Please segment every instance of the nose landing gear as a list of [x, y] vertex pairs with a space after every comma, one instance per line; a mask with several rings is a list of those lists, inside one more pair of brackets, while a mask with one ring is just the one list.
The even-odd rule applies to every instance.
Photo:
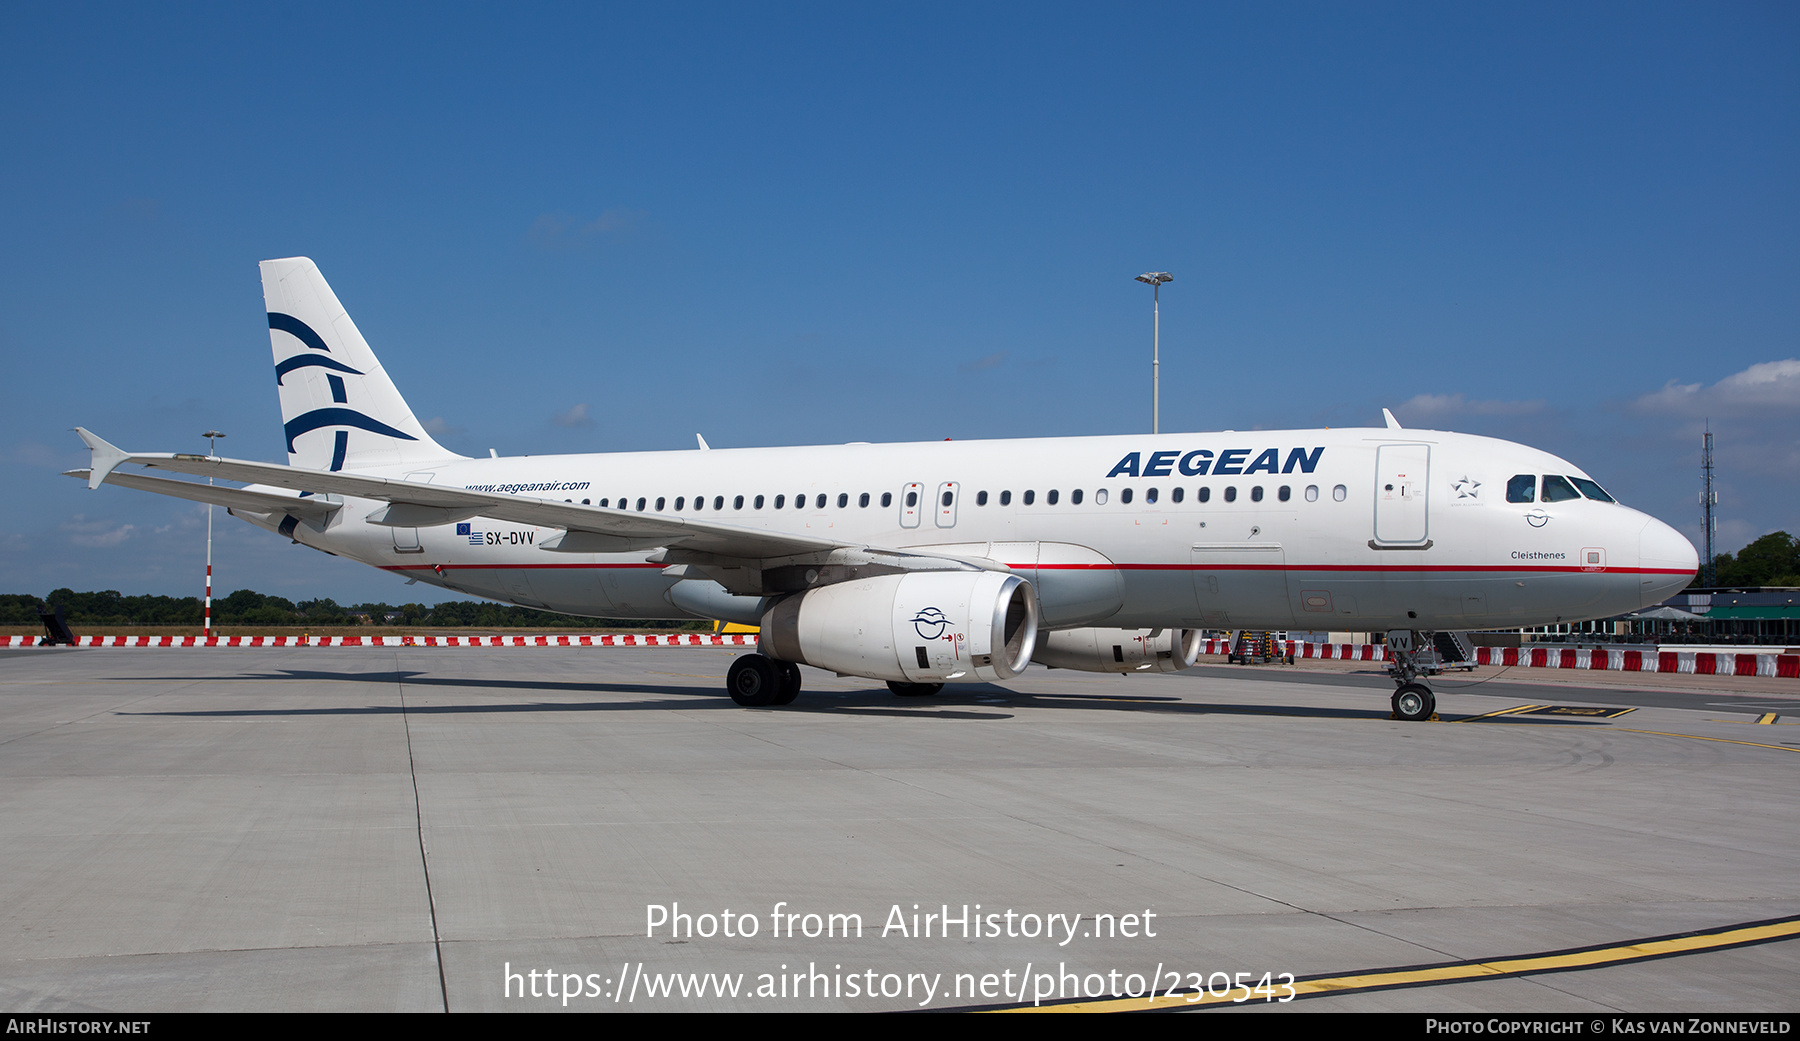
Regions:
[[1435, 714], [1435, 695], [1426, 685], [1414, 682], [1402, 685], [1393, 695], [1391, 701], [1393, 713], [1396, 718], [1407, 721], [1419, 721], [1429, 719]]
[[1474, 666], [1473, 646], [1463, 634], [1451, 632], [1422, 632], [1410, 630], [1390, 630], [1387, 634], [1388, 670], [1397, 687], [1391, 701], [1394, 718], [1407, 721], [1419, 721], [1434, 718], [1436, 709], [1435, 694], [1419, 679], [1450, 670], [1469, 670]]

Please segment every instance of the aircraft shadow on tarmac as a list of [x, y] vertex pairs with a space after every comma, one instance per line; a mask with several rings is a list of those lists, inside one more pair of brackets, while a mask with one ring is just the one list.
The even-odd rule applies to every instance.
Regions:
[[[1273, 704], [1241, 704], [1187, 700], [1179, 697], [1019, 691], [988, 684], [957, 685], [929, 698], [898, 699], [883, 686], [862, 690], [826, 690], [806, 692], [792, 705], [750, 710], [738, 706], [712, 682], [702, 680], [690, 685], [466, 678], [400, 670], [340, 671], [284, 669], [229, 677], [155, 677], [160, 681], [175, 679], [199, 681], [286, 681], [315, 684], [398, 684], [421, 694], [435, 688], [530, 692], [548, 695], [636, 694], [656, 696], [646, 700], [574, 701], [528, 701], [442, 705], [386, 705], [119, 712], [118, 715], [229, 718], [398, 714], [437, 715], [503, 713], [596, 712], [714, 709], [982, 721], [1010, 719], [1019, 708], [1156, 713], [1182, 716], [1229, 715], [1374, 720], [1389, 719], [1387, 707], [1343, 708]], [[1575, 717], [1530, 718], [1532, 724], [1593, 725], [1605, 720]], [[1511, 717], [1490, 717], [1484, 723], [1528, 722]]]

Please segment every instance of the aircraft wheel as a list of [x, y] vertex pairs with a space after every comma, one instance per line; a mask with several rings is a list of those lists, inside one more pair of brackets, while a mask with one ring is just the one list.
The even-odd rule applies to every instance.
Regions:
[[897, 681], [888, 681], [887, 685], [895, 695], [903, 697], [913, 697], [934, 695], [941, 691], [943, 684], [910, 683]]
[[728, 671], [726, 690], [737, 704], [747, 707], [759, 707], [776, 703], [783, 686], [776, 662], [760, 654], [745, 654], [734, 660]]
[[1418, 721], [1429, 719], [1435, 713], [1435, 697], [1428, 687], [1422, 684], [1411, 683], [1401, 686], [1392, 697], [1392, 707], [1394, 715], [1401, 720]]
[[777, 705], [791, 704], [801, 691], [802, 683], [801, 673], [797, 663], [775, 660], [773, 662], [780, 681], [779, 691], [771, 703]]

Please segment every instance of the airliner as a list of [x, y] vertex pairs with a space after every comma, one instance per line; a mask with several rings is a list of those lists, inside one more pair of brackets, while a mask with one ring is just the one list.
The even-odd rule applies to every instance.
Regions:
[[[1386, 426], [711, 450], [702, 437], [687, 451], [473, 458], [445, 450], [425, 430], [311, 259], [290, 257], [260, 264], [288, 457], [286, 465], [195, 454], [127, 452], [78, 427], [93, 456], [86, 480], [214, 504], [294, 542], [456, 592], [580, 616], [717, 619], [759, 626], [758, 647], [729, 666], [726, 690], [742, 706], [790, 704], [801, 690], [799, 663], [880, 682], [901, 696], [933, 695], [946, 683], [1005, 682], [1036, 663], [1091, 672], [1177, 671], [1194, 663], [1202, 629], [1386, 631], [1397, 718], [1431, 718], [1432, 634], [1583, 620], [1637, 611], [1687, 586], [1697, 567], [1695, 547], [1667, 524], [1617, 502], [1580, 467], [1541, 450], [1482, 436], [1402, 428], [1385, 409]], [[228, 481], [226, 486], [152, 475], [147, 470]]]

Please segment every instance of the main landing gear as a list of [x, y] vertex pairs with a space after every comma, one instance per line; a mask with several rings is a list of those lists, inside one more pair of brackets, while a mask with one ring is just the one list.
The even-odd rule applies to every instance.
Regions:
[[727, 690], [735, 702], [742, 706], [753, 707], [791, 704], [801, 690], [801, 674], [797, 664], [773, 659], [757, 653], [741, 655], [730, 666], [727, 677]]
[[[749, 653], [736, 658], [729, 668], [726, 681], [727, 691], [737, 704], [747, 707], [761, 707], [791, 704], [800, 693], [802, 681], [799, 666], [795, 663], [773, 659], [759, 653]], [[889, 681], [888, 686], [895, 695], [903, 697], [917, 697], [937, 694], [944, 686], [940, 683], [910, 683]]]

